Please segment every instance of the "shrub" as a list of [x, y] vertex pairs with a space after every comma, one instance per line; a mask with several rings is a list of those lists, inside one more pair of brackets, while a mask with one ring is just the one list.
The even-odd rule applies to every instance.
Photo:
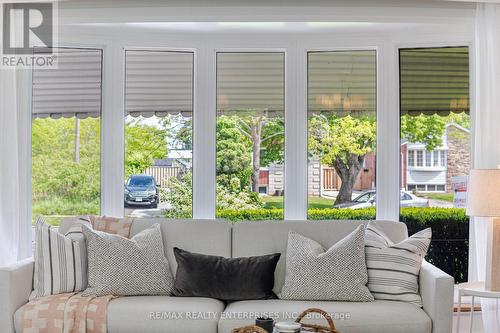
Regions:
[[[165, 217], [170, 218], [190, 218], [192, 214], [192, 173], [185, 173], [179, 179], [175, 178], [171, 179], [168, 189], [161, 189], [160, 192], [161, 201], [169, 203], [170, 208], [164, 211]], [[239, 184], [233, 188], [225, 187], [217, 183], [217, 209], [226, 209], [231, 208], [238, 211], [258, 210], [264, 206], [258, 194], [245, 190], [239, 190]]]

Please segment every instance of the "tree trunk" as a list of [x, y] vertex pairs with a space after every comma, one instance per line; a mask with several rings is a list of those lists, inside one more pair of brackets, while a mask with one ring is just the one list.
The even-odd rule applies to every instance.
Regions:
[[364, 155], [360, 156], [352, 154], [347, 158], [347, 162], [343, 161], [338, 157], [334, 162], [334, 167], [341, 180], [341, 185], [335, 203], [336, 204], [348, 203], [352, 201], [352, 194], [354, 185], [356, 181], [358, 175], [363, 165]]
[[79, 118], [75, 118], [75, 135], [74, 154], [74, 162], [79, 164], [80, 160], [80, 120]]
[[252, 152], [252, 174], [251, 179], [252, 191], [258, 193], [259, 187], [260, 160], [261, 144], [262, 121], [262, 117], [252, 117], [250, 123], [251, 130]]

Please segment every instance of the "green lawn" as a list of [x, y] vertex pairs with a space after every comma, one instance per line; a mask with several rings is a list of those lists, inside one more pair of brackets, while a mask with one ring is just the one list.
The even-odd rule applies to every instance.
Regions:
[[[317, 209], [332, 208], [334, 200], [333, 199], [329, 199], [318, 197], [308, 197], [308, 209]], [[265, 196], [261, 198], [265, 204], [264, 208], [268, 209], [277, 208], [283, 208], [283, 197], [277, 196]]]
[[454, 198], [454, 194], [452, 193], [429, 193], [425, 194], [418, 194], [418, 196], [430, 199], [440, 200], [449, 202], [453, 202]]

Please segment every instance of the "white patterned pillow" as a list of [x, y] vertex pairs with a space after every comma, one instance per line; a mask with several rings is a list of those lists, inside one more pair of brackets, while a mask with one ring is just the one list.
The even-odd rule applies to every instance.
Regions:
[[366, 285], [368, 280], [365, 260], [364, 241], [364, 225], [360, 225], [350, 234], [325, 251], [320, 244], [293, 231], [289, 232], [286, 260], [286, 273], [284, 285], [279, 296], [281, 299], [294, 300], [325, 300], [348, 301], [374, 301]]
[[85, 241], [81, 229], [81, 225], [74, 225], [65, 235], [61, 234], [41, 217], [37, 217], [35, 228], [35, 253], [34, 276], [33, 281], [34, 289], [30, 296], [30, 300], [40, 297], [62, 293], [80, 291], [85, 289], [87, 284], [87, 262], [85, 245]]
[[367, 228], [366, 233], [365, 247], [366, 251], [366, 260], [368, 272], [368, 287], [376, 299], [385, 300], [403, 301], [413, 303], [421, 307], [422, 305], [421, 297], [419, 293], [419, 285], [418, 281], [422, 262], [426, 254], [431, 241], [432, 233], [430, 228], [425, 229], [398, 243], [395, 245], [385, 233], [370, 223]]
[[121, 236], [93, 230], [84, 226], [83, 232], [87, 241], [88, 265], [88, 288], [83, 292], [83, 296], [94, 296], [115, 295], [119, 296], [140, 295], [169, 295], [173, 288], [173, 279], [168, 262], [164, 254], [163, 242], [159, 223], [142, 231], [130, 239]]

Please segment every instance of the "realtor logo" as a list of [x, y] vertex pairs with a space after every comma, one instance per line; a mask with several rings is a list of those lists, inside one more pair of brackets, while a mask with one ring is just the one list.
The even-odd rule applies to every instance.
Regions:
[[26, 2], [22, 3], [2, 3], [2, 61], [1, 63], [3, 67], [16, 67], [53, 66], [52, 47], [55, 41], [54, 34], [54, 21], [55, 17], [54, 12], [54, 4], [51, 2]]

